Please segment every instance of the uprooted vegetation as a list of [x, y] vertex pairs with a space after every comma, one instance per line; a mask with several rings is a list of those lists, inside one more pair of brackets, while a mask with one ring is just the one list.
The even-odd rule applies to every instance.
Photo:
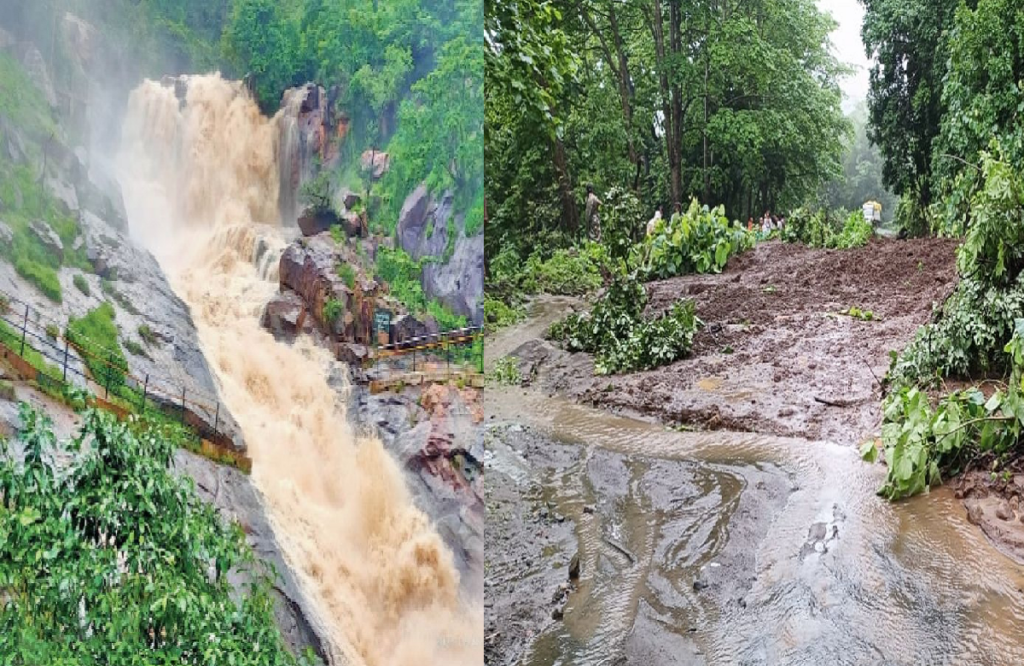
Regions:
[[794, 211], [786, 221], [785, 227], [780, 234], [781, 238], [788, 242], [799, 242], [812, 247], [834, 249], [847, 249], [866, 245], [873, 234], [873, 228], [860, 211], [847, 212], [841, 209], [832, 211], [823, 209], [812, 211], [804, 207]]
[[[101, 662], [106, 664], [171, 663], [295, 664], [275, 624], [271, 596], [272, 578], [255, 559], [239, 524], [229, 524], [196, 495], [193, 482], [171, 473], [173, 454], [182, 426], [135, 420], [120, 422], [102, 411], [86, 410], [78, 437], [58, 444], [48, 418], [24, 403], [20, 413], [23, 462], [18, 462], [5, 441], [0, 459], [0, 537], [0, 578], [3, 582], [5, 603], [0, 611], [0, 653], [14, 657], [14, 663], [72, 664]], [[71, 459], [66, 469], [57, 468], [56, 459]], [[236, 589], [239, 571], [249, 580]]]
[[584, 351], [595, 355], [595, 369], [598, 375], [649, 369], [670, 363], [686, 355], [692, 347], [693, 337], [701, 325], [691, 301], [680, 301], [673, 304], [668, 312], [655, 318], [645, 318], [644, 313], [647, 302], [647, 295], [644, 286], [633, 279], [621, 278], [614, 281], [588, 314], [573, 314], [551, 326], [548, 334], [550, 338], [564, 342], [569, 351]]
[[[1024, 205], [1024, 180], [1002, 157], [983, 155], [984, 183], [971, 199], [969, 228], [963, 244], [958, 251], [958, 270], [962, 278], [953, 293], [935, 313], [934, 321], [920, 329], [915, 339], [901, 354], [894, 354], [887, 378], [890, 392], [886, 399], [882, 441], [889, 472], [881, 493], [892, 499], [920, 493], [946, 476], [965, 471], [984, 459], [997, 467], [1021, 455], [1020, 436], [1024, 418], [1024, 399], [1021, 394], [1024, 363], [1024, 321], [1019, 318], [1023, 310], [1024, 234], [1019, 221]], [[987, 394], [977, 386], [954, 392], [933, 403], [926, 390], [937, 388], [942, 379], [972, 377], [1009, 378]], [[864, 445], [862, 455], [873, 460], [877, 453], [873, 446]]]

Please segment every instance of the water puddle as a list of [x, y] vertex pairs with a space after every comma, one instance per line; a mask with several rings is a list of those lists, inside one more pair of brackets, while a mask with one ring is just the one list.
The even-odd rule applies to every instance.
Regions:
[[539, 392], [488, 387], [486, 410], [491, 418], [531, 425], [556, 441], [580, 446], [576, 462], [543, 478], [544, 499], [575, 523], [582, 572], [577, 588], [570, 594], [563, 621], [556, 621], [533, 642], [523, 662], [529, 665], [720, 663], [769, 664], [874, 663], [1019, 663], [1024, 643], [1019, 627], [1024, 619], [1024, 577], [1016, 565], [993, 548], [978, 529], [966, 522], [963, 506], [945, 488], [904, 503], [888, 504], [874, 494], [883, 477], [883, 467], [861, 463], [854, 449], [821, 442], [728, 432], [695, 433], [671, 431], [653, 423], [608, 414]]

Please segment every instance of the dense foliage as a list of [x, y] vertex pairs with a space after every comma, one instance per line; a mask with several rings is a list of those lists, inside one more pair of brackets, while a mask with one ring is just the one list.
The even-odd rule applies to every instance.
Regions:
[[785, 227], [781, 233], [783, 239], [789, 242], [799, 242], [812, 247], [838, 249], [846, 249], [866, 245], [875, 232], [871, 223], [864, 219], [863, 213], [859, 210], [848, 212], [842, 209], [834, 210], [819, 209], [814, 211], [806, 208], [801, 208], [794, 211], [786, 220]]
[[982, 173], [976, 166], [993, 139], [1012, 168], [1024, 166], [1024, 135], [1020, 121], [1020, 83], [1024, 78], [1024, 7], [1011, 0], [940, 0], [867, 0], [863, 35], [868, 53], [878, 58], [871, 74], [870, 110], [871, 136], [881, 151], [885, 184], [903, 198], [896, 218], [912, 235], [930, 232], [963, 235], [970, 221], [970, 203], [974, 192], [982, 186]]
[[825, 44], [834, 22], [810, 0], [675, 3], [665, 0], [588, 0], [584, 2], [520, 0], [485, 4], [485, 23], [488, 35], [485, 146], [488, 157], [488, 256], [518, 238], [536, 238], [541, 231], [559, 229], [575, 240], [582, 228], [585, 185], [591, 183], [599, 193], [615, 187], [631, 190], [645, 206], [641, 224], [660, 206], [666, 217], [695, 195], [704, 203], [722, 203], [728, 216], [744, 219], [768, 207], [782, 209], [801, 203], [839, 171], [847, 124], [839, 108], [838, 65]]
[[[175, 476], [170, 470], [177, 432], [174, 427], [118, 421], [104, 412], [88, 410], [77, 438], [57, 444], [48, 418], [23, 403], [21, 410], [23, 461], [18, 462], [6, 442], [0, 464], [0, 583], [5, 601], [0, 612], [0, 654], [11, 664], [101, 664], [178, 663], [273, 665], [296, 663], [283, 645], [273, 618], [269, 578], [258, 569], [240, 526], [228, 524], [196, 496], [192, 482]], [[236, 592], [228, 577], [245, 570], [252, 582]], [[57, 466], [55, 460], [71, 458], [66, 469]]]
[[571, 315], [553, 325], [548, 332], [550, 338], [564, 342], [567, 350], [595, 353], [595, 370], [599, 375], [649, 369], [670, 363], [685, 356], [691, 349], [694, 335], [701, 325], [691, 301], [680, 301], [674, 304], [669, 311], [655, 318], [645, 318], [644, 313], [647, 303], [647, 295], [644, 286], [634, 278], [618, 278], [597, 301], [589, 313]]
[[413, 315], [433, 317], [442, 331], [466, 327], [466, 318], [453, 313], [436, 300], [427, 298], [423, 291], [420, 279], [423, 261], [416, 261], [407, 253], [400, 249], [390, 249], [385, 246], [377, 249], [375, 273], [376, 277], [386, 283], [390, 294], [407, 308]]
[[[1005, 388], [992, 391], [988, 397], [980, 389], [973, 387], [945, 395], [933, 409], [927, 394], [915, 387], [905, 387], [889, 396], [885, 404], [882, 442], [888, 467], [886, 482], [879, 493], [892, 500], [916, 494], [941, 481], [942, 475], [966, 470], [980, 454], [994, 458], [997, 465], [1002, 457], [1016, 454], [1024, 424], [1024, 374], [1024, 319], [1017, 319], [1014, 325], [1014, 333], [1004, 350], [1006, 364], [1011, 367], [1010, 379]], [[878, 451], [870, 441], [862, 447], [862, 455], [873, 462]]]
[[644, 279], [667, 278], [690, 273], [718, 273], [724, 268], [729, 258], [753, 246], [755, 241], [754, 235], [737, 222], [728, 220], [722, 206], [710, 209], [693, 199], [685, 213], [672, 215], [669, 219], [658, 222], [652, 234], [646, 237], [644, 242], [634, 247], [631, 256], [631, 263], [639, 268], [639, 276]]

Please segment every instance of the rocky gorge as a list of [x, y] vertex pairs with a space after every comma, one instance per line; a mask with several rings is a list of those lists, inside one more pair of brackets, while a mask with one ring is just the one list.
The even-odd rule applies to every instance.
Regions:
[[[287, 245], [258, 238], [252, 243], [251, 262], [281, 288], [266, 304], [259, 321], [285, 345], [312, 343], [329, 350], [337, 362], [323, 369], [338, 401], [348, 405], [347, 417], [359, 430], [377, 434], [403, 470], [417, 506], [426, 513], [453, 554], [467, 598], [481, 598], [483, 537], [481, 399], [478, 390], [449, 386], [410, 387], [399, 393], [372, 395], [360, 381], [362, 364], [373, 347], [372, 318], [378, 306], [396, 313], [394, 334], [398, 340], [438, 330], [436, 320], [406, 310], [374, 275], [378, 248], [398, 245], [392, 238], [364, 237], [355, 211], [361, 200], [351, 192], [337, 196], [338, 215], [315, 234], [298, 222], [289, 228], [287, 211], [296, 207], [300, 186], [314, 176], [313, 164], [328, 164], [346, 130], [345, 116], [332, 108], [331, 93], [313, 83], [285, 94], [280, 158], [281, 206]], [[44, 186], [38, 196], [53, 211], [50, 221], [29, 208], [28, 200], [38, 197], [10, 176], [0, 194], [0, 223], [0, 237], [10, 243], [24, 237], [48, 256], [59, 286], [56, 301], [32, 271], [19, 267], [16, 254], [0, 260], [0, 289], [64, 331], [71, 322], [109, 303], [120, 344], [133, 351], [125, 356], [129, 374], [156, 386], [164, 382], [212, 408], [195, 412], [206, 424], [229, 434], [238, 451], [248, 446], [230, 410], [220, 400], [223, 389], [200, 338], [191, 308], [178, 295], [158, 261], [130, 229], [116, 171], [87, 140], [71, 129], [71, 115], [62, 114], [49, 141], [10, 118], [0, 118], [0, 143], [7, 172], [23, 169]], [[326, 630], [318, 620], [273, 531], [263, 495], [249, 476], [182, 450], [177, 461], [180, 471], [195, 479], [200, 495], [242, 526], [254, 551], [279, 571], [275, 615], [286, 639], [297, 652], [309, 646], [330, 664], [334, 659], [324, 639]], [[466, 238], [450, 204], [410, 205], [405, 227], [421, 229], [404, 235], [418, 258], [439, 257], [453, 243], [450, 262], [428, 263], [432, 278], [424, 270], [424, 289], [462, 315], [479, 322], [482, 287], [482, 236]], [[64, 36], [85, 67], [106, 60], [89, 23], [69, 14], [64, 19]], [[20, 55], [38, 96], [50, 110], [61, 109], [48, 95], [45, 63], [31, 55]], [[24, 386], [17, 397], [35, 401], [67, 422], [74, 421], [67, 408]], [[1, 32], [0, 47], [16, 54], [30, 53], [32, 48]], [[369, 166], [378, 179], [388, 168], [387, 154], [370, 155]], [[87, 376], [90, 370], [72, 347], [68, 363]], [[3, 420], [11, 432], [18, 428], [16, 411], [7, 406]], [[187, 84], [180, 78], [164, 81], [183, 97]], [[437, 218], [432, 242], [424, 243], [428, 218]], [[467, 257], [479, 243], [478, 266]], [[90, 126], [91, 111], [82, 115], [81, 126]], [[86, 86], [77, 99], [93, 97]]]

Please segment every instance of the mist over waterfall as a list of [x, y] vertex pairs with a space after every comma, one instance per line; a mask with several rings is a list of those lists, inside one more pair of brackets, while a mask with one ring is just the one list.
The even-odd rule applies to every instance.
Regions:
[[261, 114], [241, 83], [211, 75], [184, 77], [162, 83], [146, 81], [132, 93], [125, 120], [118, 165], [131, 231], [158, 259], [175, 291], [190, 307], [204, 352], [218, 379], [222, 397], [242, 429], [253, 463], [253, 479], [265, 500], [277, 538], [328, 634], [337, 662], [378, 666], [427, 663], [478, 664], [482, 653], [482, 609], [471, 609], [460, 597], [459, 576], [449, 552], [426, 516], [415, 507], [397, 465], [377, 440], [357, 438], [347, 420], [344, 405], [326, 380], [333, 359], [327, 351], [301, 339], [292, 346], [279, 342], [259, 325], [261, 310], [277, 289], [276, 260], [292, 232], [290, 221], [282, 225], [282, 210], [294, 211], [294, 162], [283, 152], [296, 149], [295, 104], [288, 104], [272, 119]]

